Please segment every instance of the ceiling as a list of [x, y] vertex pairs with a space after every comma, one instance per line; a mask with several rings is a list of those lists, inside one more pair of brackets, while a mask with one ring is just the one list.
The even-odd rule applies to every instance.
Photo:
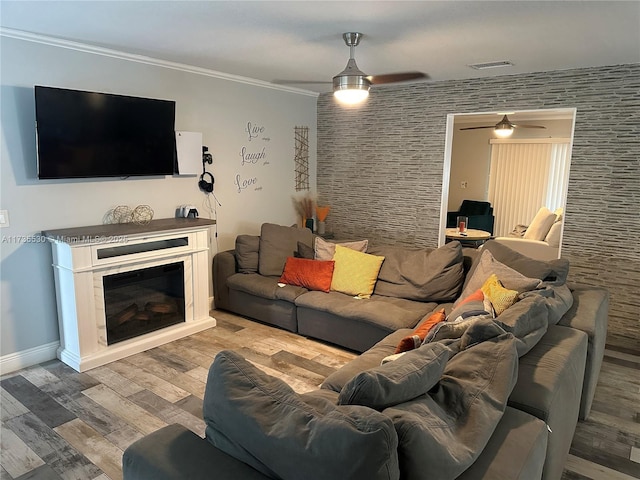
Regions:
[[575, 110], [564, 108], [551, 108], [547, 109], [512, 111], [487, 112], [475, 113], [455, 114], [454, 123], [455, 128], [482, 125], [489, 125], [499, 123], [505, 114], [508, 116], [509, 120], [515, 123], [530, 123], [552, 121], [567, 121], [570, 125], [573, 121]]
[[[284, 80], [329, 81], [345, 67], [350, 52], [340, 36], [344, 31], [359, 31], [365, 35], [355, 53], [358, 66], [369, 75], [417, 70], [427, 73], [432, 81], [438, 81], [640, 62], [640, 1], [338, 1], [24, 1], [1, 0], [0, 5], [0, 25], [6, 35], [18, 30], [188, 65], [269, 82]], [[513, 67], [474, 71], [468, 64], [510, 60]], [[321, 92], [332, 89], [330, 84], [300, 84], [300, 88]]]

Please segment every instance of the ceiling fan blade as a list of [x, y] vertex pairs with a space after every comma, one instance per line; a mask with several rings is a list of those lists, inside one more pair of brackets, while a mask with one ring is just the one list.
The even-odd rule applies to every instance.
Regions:
[[333, 83], [334, 87], [334, 91], [345, 89], [353, 89], [353, 85], [359, 85], [358, 89], [366, 86], [367, 90], [370, 85], [394, 83], [429, 79], [428, 74], [418, 71], [400, 72], [388, 74], [368, 76], [357, 67], [354, 56], [355, 48], [359, 43], [362, 37], [362, 33], [352, 32], [343, 33], [343, 38], [346, 44], [350, 49], [350, 53], [349, 60], [345, 69], [333, 78], [332, 82], [301, 80], [275, 79], [271, 83], [286, 85], [317, 85], [329, 83]]
[[333, 82], [329, 81], [320, 81], [298, 80], [276, 79], [271, 81], [271, 83], [285, 85], [290, 85], [317, 84], [330, 84]]
[[495, 125], [490, 125], [486, 126], [482, 126], [470, 127], [460, 128], [460, 130], [467, 130], [482, 129], [491, 128], [495, 128]]
[[429, 79], [428, 75], [422, 72], [416, 72], [404, 72], [388, 74], [367, 76], [367, 79], [373, 84], [382, 84], [400, 82], [423, 79]]
[[531, 128], [546, 129], [546, 127], [545, 126], [537, 125], [527, 125], [517, 124], [513, 124], [514, 128]]

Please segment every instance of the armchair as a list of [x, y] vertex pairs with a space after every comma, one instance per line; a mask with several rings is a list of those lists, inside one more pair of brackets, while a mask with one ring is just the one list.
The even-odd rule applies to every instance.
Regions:
[[482, 230], [488, 232], [493, 235], [494, 227], [494, 220], [493, 209], [490, 202], [470, 200], [463, 200], [463, 201], [458, 211], [448, 212], [446, 228], [456, 228], [456, 216], [464, 216], [468, 217], [468, 228]]
[[495, 241], [529, 257], [545, 261], [559, 258], [559, 250], [562, 230], [563, 212], [563, 208], [558, 208], [555, 212], [551, 212], [548, 208], [543, 206], [539, 210], [529, 226], [516, 225], [513, 231], [506, 237], [496, 237]]

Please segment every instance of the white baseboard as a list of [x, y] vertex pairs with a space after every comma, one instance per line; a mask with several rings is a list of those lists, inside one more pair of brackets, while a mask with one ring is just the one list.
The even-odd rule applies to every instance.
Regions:
[[1, 356], [0, 359], [0, 374], [3, 375], [47, 361], [57, 358], [57, 353], [60, 343], [57, 341], [29, 349]]

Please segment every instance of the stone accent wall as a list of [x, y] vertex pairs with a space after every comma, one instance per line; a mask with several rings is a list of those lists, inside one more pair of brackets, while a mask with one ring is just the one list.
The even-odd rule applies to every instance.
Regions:
[[562, 255], [571, 261], [570, 281], [608, 287], [611, 295], [608, 342], [637, 349], [640, 333], [640, 64], [634, 64], [455, 81], [425, 83], [372, 88], [370, 97], [364, 106], [348, 107], [336, 104], [331, 94], [320, 95], [318, 102], [318, 151], [317, 186], [320, 203], [332, 205], [327, 224], [337, 238], [367, 238], [376, 243], [435, 246], [438, 238], [444, 154], [446, 114], [552, 108], [577, 108]]

